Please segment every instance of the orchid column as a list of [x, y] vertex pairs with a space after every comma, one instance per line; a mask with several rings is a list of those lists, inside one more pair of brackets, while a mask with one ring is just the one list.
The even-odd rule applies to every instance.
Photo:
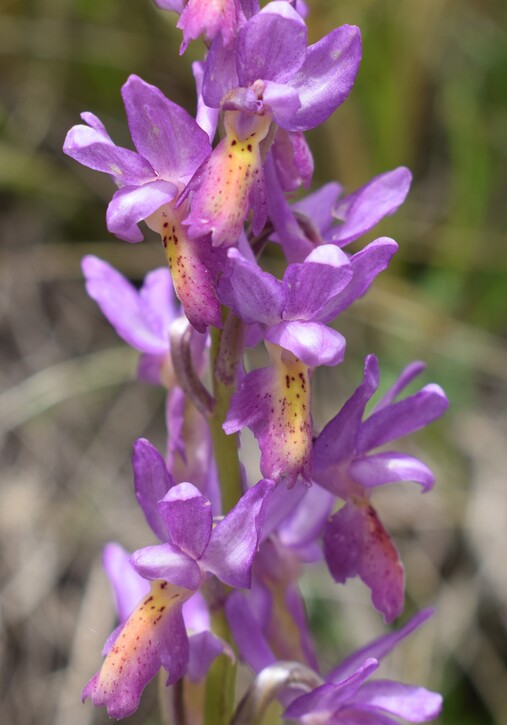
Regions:
[[[104, 563], [116, 596], [119, 624], [105, 644], [103, 665], [84, 688], [83, 697], [106, 707], [110, 717], [122, 718], [135, 712], [146, 684], [160, 671], [162, 716], [169, 722], [212, 725], [257, 722], [267, 708], [306, 723], [392, 723], [391, 715], [414, 723], [431, 720], [440, 712], [441, 696], [419, 687], [370, 678], [388, 651], [431, 616], [429, 609], [344, 660], [331, 673], [321, 674], [298, 583], [303, 567], [324, 560], [337, 583], [358, 575], [371, 590], [373, 606], [390, 622], [403, 611], [404, 572], [396, 547], [369, 501], [373, 489], [389, 482], [414, 481], [429, 491], [435, 480], [425, 463], [400, 453], [369, 451], [440, 418], [448, 405], [443, 391], [434, 384], [396, 403], [396, 397], [424, 366], [412, 363], [364, 422], [365, 406], [378, 387], [378, 361], [372, 354], [366, 358], [363, 382], [319, 435], [312, 423], [312, 376], [318, 366], [337, 366], [344, 360], [346, 340], [336, 327], [340, 313], [364, 295], [398, 250], [395, 240], [381, 236], [350, 256], [342, 247], [366, 234], [381, 218], [395, 212], [407, 195], [412, 176], [405, 167], [384, 173], [347, 196], [334, 181], [293, 202], [294, 193], [311, 185], [314, 163], [303, 133], [321, 124], [344, 102], [352, 88], [361, 60], [359, 29], [342, 25], [309, 47], [305, 19], [308, 9], [303, 0], [276, 0], [261, 7], [257, 0], [158, 0], [159, 7], [179, 14], [183, 53], [190, 42], [202, 36], [207, 52], [193, 67], [198, 100], [195, 118], [141, 78], [131, 75], [121, 90], [135, 151], [115, 145], [99, 118], [88, 111], [66, 137], [64, 152], [91, 168], [109, 174], [117, 187], [106, 212], [108, 230], [131, 244], [143, 241], [142, 221], [160, 237], [167, 266], [150, 273], [139, 291], [107, 263], [90, 255], [82, 261], [87, 290], [121, 338], [140, 352], [139, 378], [166, 389], [167, 448], [164, 456], [142, 437], [134, 443], [133, 466], [136, 498], [158, 542], [131, 553], [111, 542], [104, 551]], [[251, 481], [240, 457], [240, 435], [247, 426], [257, 439], [262, 480]], [[278, 245], [287, 263], [281, 280], [262, 269], [267, 245]], [[253, 684], [240, 702], [234, 677], [238, 660], [251, 667]], [[263, 344], [267, 365], [246, 371], [245, 349]]]

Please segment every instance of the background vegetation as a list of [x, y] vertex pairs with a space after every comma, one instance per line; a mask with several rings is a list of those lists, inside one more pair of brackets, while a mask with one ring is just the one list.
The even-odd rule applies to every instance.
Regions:
[[[134, 247], [112, 239], [105, 228], [104, 211], [112, 189], [108, 180], [79, 166], [60, 153], [65, 134], [83, 109], [96, 112], [119, 143], [130, 144], [119, 89], [133, 71], [191, 110], [195, 105], [188, 60], [200, 54], [196, 47], [180, 62], [174, 16], [160, 12], [147, 0], [0, 0], [0, 173], [1, 303], [0, 428], [3, 471], [0, 487], [0, 709], [6, 722], [27, 725], [85, 725], [107, 722], [105, 714], [79, 702], [80, 689], [100, 663], [99, 650], [115, 619], [109, 591], [100, 564], [101, 545], [112, 538], [131, 548], [146, 544], [146, 528], [134, 501], [129, 458], [133, 439], [144, 434], [163, 448], [163, 394], [134, 381], [135, 355], [123, 347], [84, 292], [79, 264], [83, 253], [98, 253], [136, 280], [164, 261], [156, 239]], [[380, 492], [375, 500], [402, 551], [408, 574], [408, 611], [434, 603], [437, 618], [395, 657], [386, 672], [442, 690], [447, 698], [441, 725], [507, 725], [507, 507], [506, 503], [507, 433], [507, 201], [507, 4], [501, 0], [311, 0], [310, 33], [313, 42], [340, 23], [358, 23], [364, 36], [364, 58], [356, 86], [348, 102], [319, 130], [309, 134], [316, 161], [315, 185], [337, 178], [351, 191], [378, 173], [405, 163], [414, 173], [414, 188], [404, 208], [369, 235], [367, 241], [384, 233], [397, 239], [401, 249], [391, 269], [380, 278], [370, 294], [339, 320], [349, 343], [347, 360], [340, 369], [318, 374], [316, 420], [322, 424], [358, 382], [363, 356], [373, 350], [380, 356], [384, 387], [410, 359], [423, 358], [429, 365], [423, 379], [441, 382], [452, 402], [447, 418], [413, 439], [408, 450], [417, 451], [438, 473], [436, 492], [424, 497], [407, 485]], [[324, 665], [329, 665], [384, 627], [362, 586], [338, 587], [320, 573], [310, 572], [304, 582], [311, 618], [322, 647]], [[130, 721], [156, 723], [153, 696]]]

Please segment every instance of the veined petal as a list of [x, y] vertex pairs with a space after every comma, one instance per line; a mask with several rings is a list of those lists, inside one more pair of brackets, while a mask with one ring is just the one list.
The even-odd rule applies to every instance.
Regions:
[[132, 565], [141, 576], [151, 580], [164, 579], [172, 585], [193, 592], [197, 590], [201, 582], [201, 573], [198, 566], [192, 558], [172, 544], [167, 543], [159, 545], [145, 547], [134, 552], [131, 558]]
[[202, 568], [213, 573], [229, 586], [246, 588], [250, 587], [251, 569], [261, 536], [267, 499], [274, 486], [274, 481], [263, 479], [245, 493], [236, 505], [213, 529], [208, 546], [199, 562]]
[[113, 141], [101, 131], [86, 125], [76, 125], [70, 129], [66, 137], [63, 148], [65, 153], [80, 163], [92, 169], [110, 174], [117, 179], [124, 185], [137, 185], [157, 179], [157, 175], [148, 161], [133, 151], [115, 145]]
[[[114, 328], [119, 336], [135, 349], [154, 355], [167, 353], [169, 345], [166, 335], [162, 335], [159, 325], [155, 324], [152, 316], [146, 314], [146, 308], [142, 301], [140, 294], [126, 278], [106, 262], [92, 255], [86, 255], [83, 259], [81, 264], [83, 273], [85, 277], [87, 294], [99, 305], [102, 312]], [[169, 298], [166, 304], [171, 304]]]
[[422, 687], [413, 686], [386, 680], [376, 680], [367, 683], [359, 690], [355, 697], [355, 703], [367, 705], [373, 710], [388, 713], [407, 720], [412, 723], [421, 723], [434, 719], [440, 713], [442, 706], [442, 695], [429, 691]]
[[152, 582], [150, 594], [142, 599], [125, 624], [98, 673], [92, 678], [83, 691], [83, 701], [89, 696], [95, 705], [106, 705], [109, 716], [119, 719], [130, 715], [137, 709], [142, 692], [147, 684], [163, 665], [169, 672], [169, 683], [174, 682], [183, 675], [188, 661], [188, 640], [185, 632], [181, 610], [182, 603], [190, 596], [190, 592], [170, 585], [166, 582]]
[[371, 415], [362, 425], [358, 433], [357, 446], [357, 451], [362, 453], [420, 429], [441, 417], [448, 408], [448, 400], [440, 386], [430, 383], [415, 394], [381, 409]]
[[349, 261], [353, 272], [352, 279], [342, 292], [328, 302], [319, 315], [319, 320], [323, 322], [329, 322], [335, 319], [342, 311], [346, 309], [357, 299], [365, 294], [377, 276], [387, 268], [398, 247], [395, 241], [389, 238], [379, 238], [351, 257]]
[[221, 302], [232, 309], [246, 324], [252, 324], [258, 322], [272, 325], [281, 319], [283, 307], [285, 303], [285, 295], [282, 283], [270, 274], [261, 270], [258, 264], [247, 261], [235, 248], [228, 251], [229, 264], [218, 284], [218, 292]]
[[204, 68], [204, 72], [202, 90], [203, 101], [208, 107], [219, 109], [223, 98], [228, 92], [240, 86], [238, 78], [236, 62], [236, 50], [237, 40], [226, 47], [220, 34], [218, 35], [213, 42], [208, 52]]
[[330, 116], [347, 97], [353, 86], [361, 58], [361, 41], [359, 29], [354, 26], [344, 25], [334, 30], [308, 49], [305, 61], [298, 73], [289, 81], [290, 85], [297, 90], [302, 104], [300, 110], [295, 114], [290, 130], [304, 131], [318, 126]]
[[241, 233], [245, 219], [252, 205], [252, 195], [256, 195], [258, 209], [264, 196], [264, 187], [262, 161], [260, 144], [269, 131], [270, 118], [265, 116], [252, 117], [248, 131], [241, 133], [236, 129], [241, 120], [241, 112], [229, 111], [224, 114], [225, 137], [216, 148], [204, 165], [197, 173], [187, 189], [194, 192], [191, 204], [191, 211], [184, 223], [188, 225], [190, 236], [202, 236], [211, 232], [213, 244], [229, 246], [237, 241]]
[[237, 52], [237, 62], [239, 85], [247, 88], [257, 80], [270, 80], [280, 83], [285, 83], [293, 77], [304, 63], [307, 47], [307, 32], [305, 24], [300, 15], [286, 2], [272, 2], [259, 13], [250, 19], [239, 33]]
[[333, 245], [324, 245], [316, 248], [307, 256], [303, 264], [289, 264], [284, 275], [283, 283], [286, 290], [286, 300], [283, 311], [283, 319], [288, 320], [311, 320], [320, 319], [320, 313], [329, 300], [337, 296], [349, 283], [353, 275], [348, 258], [343, 252]]
[[352, 479], [364, 486], [369, 488], [399, 481], [410, 481], [422, 484], [424, 493], [433, 487], [435, 479], [431, 470], [422, 462], [416, 458], [399, 453], [384, 452], [379, 454], [360, 457], [351, 461], [348, 470]]
[[324, 535], [324, 553], [331, 574], [337, 582], [343, 583], [350, 577], [359, 576], [370, 589], [372, 594], [372, 601], [376, 609], [382, 613], [387, 624], [402, 612], [404, 597], [404, 571], [397, 551], [389, 535], [381, 523], [374, 509], [369, 505], [356, 506], [348, 503], [331, 517], [327, 525]]
[[410, 171], [404, 167], [400, 167], [392, 171], [379, 175], [355, 192], [340, 199], [334, 209], [334, 217], [344, 222], [333, 229], [329, 239], [342, 247], [366, 233], [383, 218], [396, 212], [404, 201], [408, 193], [412, 178]]
[[134, 450], [132, 460], [134, 475], [134, 481], [136, 497], [149, 525], [161, 541], [166, 541], [168, 536], [167, 528], [164, 520], [160, 515], [158, 503], [176, 483], [168, 471], [163, 458], [155, 447], [147, 439], [138, 439], [134, 445]]
[[200, 492], [196, 487], [189, 483], [184, 482], [173, 487], [159, 503], [159, 510], [165, 522], [172, 543], [194, 559], [200, 559], [207, 546], [211, 535], [213, 518], [210, 502]]
[[148, 160], [161, 178], [168, 180], [176, 180], [189, 179], [211, 151], [207, 135], [190, 115], [182, 108], [165, 97], [159, 89], [147, 83], [135, 75], [131, 75], [122, 88], [122, 95], [127, 114], [130, 132], [134, 143], [141, 156]]
[[346, 344], [345, 338], [338, 332], [318, 322], [296, 321], [284, 321], [271, 328], [266, 332], [265, 339], [291, 352], [307, 366], [314, 367], [321, 365], [333, 366], [342, 362], [344, 357]]
[[168, 181], [158, 180], [139, 186], [126, 186], [118, 190], [114, 195], [107, 209], [106, 218], [108, 230], [119, 238], [132, 243], [140, 242], [144, 238], [137, 224], [146, 219], [161, 207], [170, 202], [177, 196], [178, 192], [176, 185]]

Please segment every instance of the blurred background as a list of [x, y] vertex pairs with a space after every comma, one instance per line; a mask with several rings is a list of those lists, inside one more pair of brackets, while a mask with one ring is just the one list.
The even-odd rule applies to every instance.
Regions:
[[[321, 426], [359, 383], [364, 355], [373, 351], [380, 357], [383, 389], [416, 357], [429, 363], [421, 382], [438, 381], [449, 395], [451, 407], [445, 418], [403, 445], [420, 456], [437, 472], [437, 489], [426, 497], [408, 483], [377, 492], [374, 502], [400, 548], [407, 572], [407, 614], [429, 604], [437, 607], [435, 619], [393, 655], [384, 673], [443, 691], [446, 699], [441, 725], [507, 725], [507, 341], [507, 2], [497, 0], [310, 0], [309, 34], [312, 43], [342, 22], [361, 26], [365, 54], [356, 85], [347, 103], [321, 128], [308, 135], [316, 160], [315, 186], [336, 178], [352, 191], [376, 174], [403, 164], [413, 169], [414, 183], [408, 202], [355, 247], [383, 234], [396, 238], [401, 248], [390, 269], [379, 278], [370, 293], [340, 318], [339, 328], [348, 339], [347, 361], [338, 369], [317, 372], [315, 420]], [[99, 254], [137, 282], [164, 258], [153, 234], [141, 246], [124, 244], [107, 234], [104, 210], [113, 190], [109, 180], [76, 164], [60, 152], [65, 135], [84, 109], [98, 114], [117, 143], [130, 144], [119, 88], [132, 72], [161, 88], [172, 99], [193, 112], [195, 101], [189, 61], [201, 55], [198, 43], [180, 60], [176, 16], [160, 11], [148, 0], [0, 0], [0, 172], [1, 304], [0, 425], [2, 469], [0, 488], [0, 710], [4, 722], [19, 725], [92, 725], [108, 722], [104, 712], [80, 703], [81, 688], [100, 665], [100, 649], [114, 622], [114, 610], [100, 560], [102, 544], [114, 538], [130, 549], [147, 544], [148, 531], [134, 500], [130, 459], [132, 442], [142, 434], [164, 448], [163, 391], [135, 382], [136, 354], [123, 345], [85, 294], [79, 263], [85, 253]], [[310, 618], [321, 647], [324, 669], [385, 628], [362, 585], [335, 586], [321, 570], [313, 569], [303, 579]], [[130, 723], [157, 723], [153, 686]]]

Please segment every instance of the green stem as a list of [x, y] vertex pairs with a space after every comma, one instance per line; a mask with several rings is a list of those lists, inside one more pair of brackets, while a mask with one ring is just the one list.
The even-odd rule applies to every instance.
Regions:
[[241, 497], [242, 493], [241, 478], [241, 471], [238, 452], [238, 434], [226, 435], [222, 427], [228, 411], [231, 398], [235, 390], [237, 365], [242, 348], [242, 323], [231, 313], [224, 313], [224, 326], [222, 330], [215, 328], [211, 329], [212, 346], [211, 351], [211, 359], [213, 386], [213, 393], [215, 402], [213, 410], [208, 419], [212, 438], [213, 448], [220, 483], [222, 502], [222, 513], [226, 514], [234, 507]]
[[[206, 681], [204, 725], [229, 725], [234, 710], [235, 702], [236, 676], [236, 663], [231, 660], [229, 656], [222, 654], [216, 658], [209, 670]], [[232, 646], [232, 638], [223, 608], [211, 613], [212, 631]]]

